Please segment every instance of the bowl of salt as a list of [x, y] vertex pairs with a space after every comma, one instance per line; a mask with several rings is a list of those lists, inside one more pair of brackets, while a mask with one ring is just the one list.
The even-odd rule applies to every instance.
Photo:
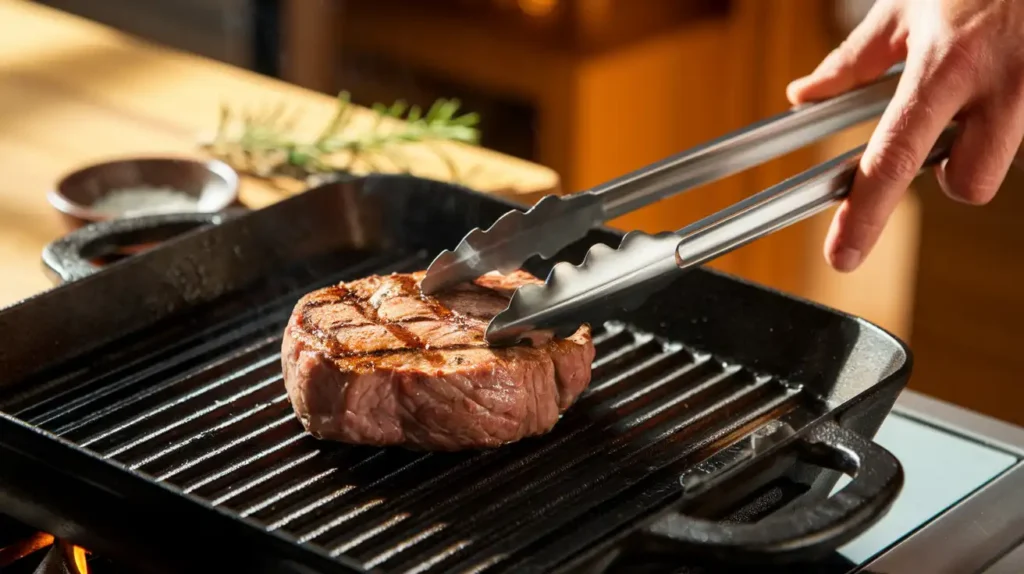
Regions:
[[227, 164], [214, 160], [198, 160], [174, 158], [139, 158], [110, 161], [86, 167], [64, 176], [48, 195], [48, 200], [63, 216], [69, 228], [75, 229], [89, 223], [111, 219], [173, 213], [203, 213], [218, 212], [232, 205], [238, 197], [239, 175]]

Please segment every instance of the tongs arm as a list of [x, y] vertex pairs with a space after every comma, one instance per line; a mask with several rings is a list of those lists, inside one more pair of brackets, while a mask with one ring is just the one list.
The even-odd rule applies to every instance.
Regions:
[[899, 64], [871, 83], [826, 100], [797, 106], [598, 186], [587, 192], [599, 196], [606, 221], [613, 219], [680, 192], [714, 182], [805, 147], [850, 127], [879, 116], [885, 109], [894, 94], [904, 67]]
[[424, 293], [431, 294], [450, 286], [496, 270], [505, 273], [519, 268], [533, 255], [549, 258], [587, 234], [589, 230], [610, 220], [660, 200], [732, 175], [806, 146], [825, 137], [880, 115], [896, 90], [904, 66], [898, 64], [874, 82], [827, 100], [799, 106], [680, 153], [584, 192], [564, 196], [548, 195], [527, 211], [510, 210], [485, 230], [477, 228], [467, 233], [453, 251], [445, 250], [431, 263], [421, 284]]
[[[860, 159], [866, 146], [859, 147], [690, 225], [677, 232], [681, 239], [676, 249], [676, 261], [679, 268], [686, 269], [702, 264], [766, 235], [823, 211], [843, 199], [849, 191]], [[924, 162], [925, 166], [933, 165], [948, 156], [955, 134], [955, 127], [950, 127], [944, 131]]]
[[[682, 271], [690, 269], [819, 212], [841, 201], [849, 191], [865, 146], [855, 149], [673, 233], [650, 235], [640, 232], [627, 233], [616, 250], [602, 244], [593, 246], [578, 266], [561, 261], [553, 267], [543, 285], [524, 285], [514, 293], [506, 309], [493, 318], [486, 332], [487, 341], [494, 344], [510, 344], [535, 332], [550, 329], [557, 335], [566, 336], [575, 331], [581, 323], [602, 321], [639, 306], [649, 294], [662, 288]], [[955, 127], [950, 127], [941, 136], [927, 158], [925, 165], [931, 165], [948, 156], [955, 134]]]

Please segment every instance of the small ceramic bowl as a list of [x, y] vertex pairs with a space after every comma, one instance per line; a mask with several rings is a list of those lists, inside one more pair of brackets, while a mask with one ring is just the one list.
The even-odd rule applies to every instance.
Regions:
[[48, 194], [48, 200], [63, 216], [68, 227], [73, 230], [86, 224], [113, 218], [172, 212], [219, 212], [235, 203], [238, 196], [239, 176], [231, 167], [221, 161], [174, 158], [136, 158], [111, 161], [86, 167], [64, 176]]

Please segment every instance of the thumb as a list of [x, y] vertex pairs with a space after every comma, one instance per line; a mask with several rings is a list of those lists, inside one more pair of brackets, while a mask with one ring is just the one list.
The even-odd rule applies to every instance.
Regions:
[[830, 53], [811, 74], [793, 81], [787, 88], [787, 97], [793, 105], [829, 98], [841, 94], [877, 78], [891, 67], [906, 57], [905, 31], [900, 21], [900, 14], [893, 2], [881, 0], [875, 3], [861, 22], [841, 45]]

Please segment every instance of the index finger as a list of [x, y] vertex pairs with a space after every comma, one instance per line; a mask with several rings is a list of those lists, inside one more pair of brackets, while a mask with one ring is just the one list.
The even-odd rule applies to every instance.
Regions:
[[837, 212], [826, 241], [826, 257], [834, 268], [841, 271], [853, 271], [875, 245], [886, 223], [903, 195], [919, 171], [927, 155], [943, 130], [958, 112], [969, 96], [968, 83], [961, 80], [963, 72], [955, 68], [956, 63], [929, 55], [912, 54], [908, 60], [894, 96], [882, 116], [865, 149], [850, 194]]

